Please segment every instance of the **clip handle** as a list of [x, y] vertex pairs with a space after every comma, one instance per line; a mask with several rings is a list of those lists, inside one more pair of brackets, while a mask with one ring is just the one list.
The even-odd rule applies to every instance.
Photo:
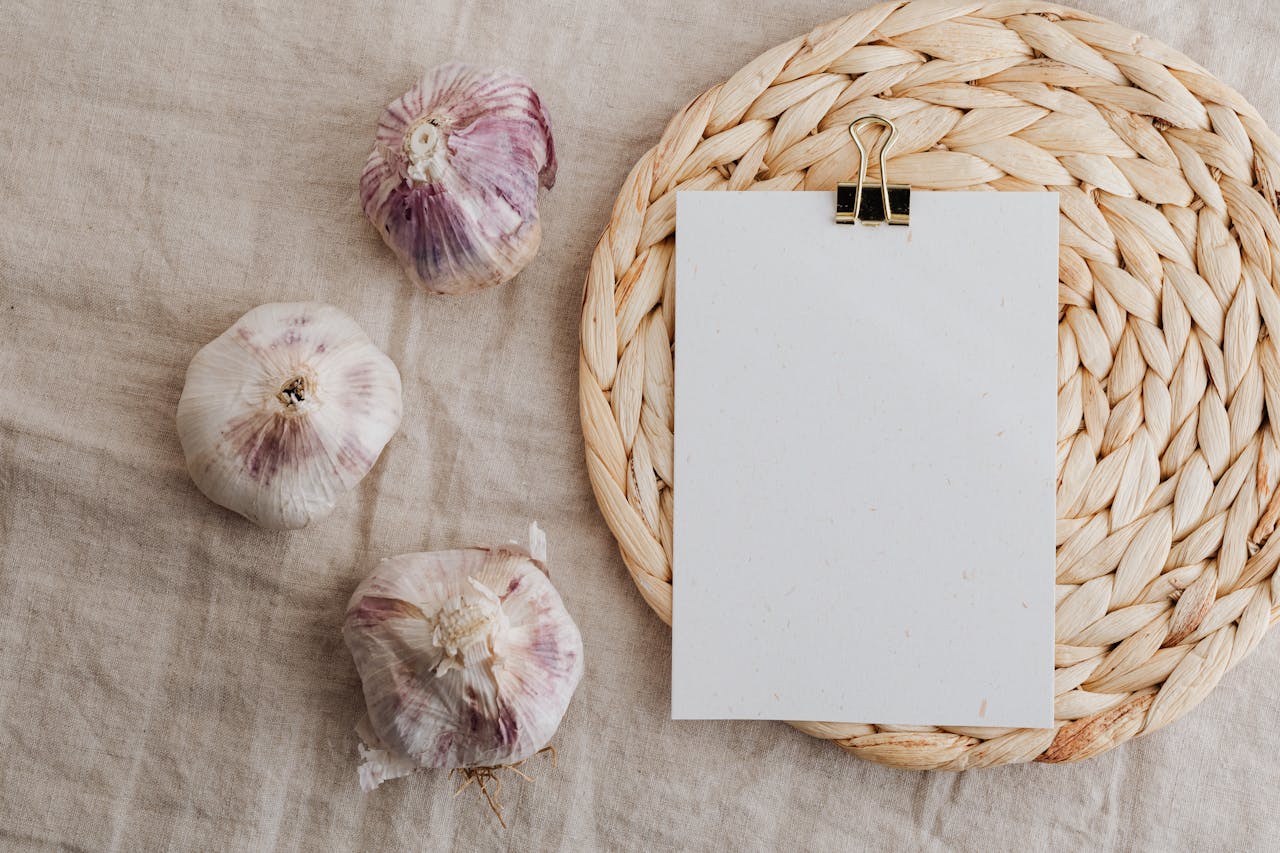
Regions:
[[[898, 225], [909, 224], [909, 186], [889, 184], [886, 166], [887, 153], [895, 142], [898, 132], [893, 122], [886, 118], [876, 115], [867, 115], [858, 118], [849, 125], [849, 132], [860, 153], [859, 171], [856, 188], [844, 183], [838, 185], [836, 221], [842, 223], [880, 224], [885, 222]], [[864, 218], [863, 198], [868, 169], [868, 151], [859, 134], [862, 128], [875, 124], [883, 125], [890, 132], [879, 150], [878, 161], [880, 173], [880, 210], [875, 213], [876, 219]], [[850, 188], [854, 189], [854, 196], [851, 208], [842, 198]], [[893, 200], [899, 201], [897, 207], [891, 204], [891, 194]]]

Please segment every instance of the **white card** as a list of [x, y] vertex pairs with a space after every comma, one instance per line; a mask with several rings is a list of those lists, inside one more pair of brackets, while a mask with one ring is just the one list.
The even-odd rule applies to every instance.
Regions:
[[678, 194], [675, 391], [674, 597], [672, 711], [675, 719], [784, 719], [938, 725], [1050, 727], [1053, 723], [1058, 198], [1052, 193], [913, 192], [910, 227], [836, 225], [833, 192], [686, 192]]

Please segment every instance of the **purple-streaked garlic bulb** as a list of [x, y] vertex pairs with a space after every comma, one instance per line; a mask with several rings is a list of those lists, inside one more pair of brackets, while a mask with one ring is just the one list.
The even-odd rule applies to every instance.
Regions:
[[343, 633], [361, 679], [368, 715], [357, 730], [364, 742], [359, 777], [363, 790], [422, 768], [490, 767], [522, 761], [546, 746], [558, 727], [583, 672], [582, 637], [546, 574], [544, 534], [533, 524], [529, 549], [514, 545], [401, 555], [383, 560], [356, 589], [348, 605]]
[[177, 428], [191, 478], [209, 499], [271, 529], [298, 529], [329, 514], [341, 497], [366, 475], [401, 422], [401, 380], [396, 366], [369, 339], [353, 319], [335, 307], [315, 302], [266, 304], [251, 310], [194, 355], [177, 409]]
[[542, 237], [537, 205], [538, 187], [553, 187], [557, 166], [548, 115], [527, 79], [517, 73], [449, 62], [426, 73], [414, 87], [388, 106], [379, 123], [376, 140], [361, 177], [361, 198], [364, 211], [415, 283], [431, 293], [458, 294], [505, 282], [521, 271], [535, 256]]

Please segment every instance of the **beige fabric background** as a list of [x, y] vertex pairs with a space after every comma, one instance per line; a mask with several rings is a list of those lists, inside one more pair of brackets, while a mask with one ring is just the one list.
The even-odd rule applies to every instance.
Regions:
[[[339, 0], [326, 4], [0, 1], [0, 764], [0, 847], [129, 851], [159, 849], [965, 849], [1274, 849], [1280, 822], [1273, 795], [1280, 785], [1280, 644], [1272, 637], [1185, 721], [1080, 766], [1016, 766], [957, 775], [908, 773], [860, 763], [779, 723], [669, 721], [669, 637], [633, 589], [595, 507], [584, 470], [576, 403], [577, 321], [584, 269], [617, 187], [675, 109], [764, 50], [865, 0], [448, 2]], [[452, 783], [432, 772], [360, 794], [352, 729], [362, 705], [357, 681], [338, 630], [348, 593], [377, 559], [402, 551], [459, 546], [520, 535], [532, 517], [549, 531], [553, 574], [586, 639], [587, 672], [559, 735], [560, 770], [533, 761], [535, 784], [508, 783], [505, 832], [473, 795], [451, 799]], [[262, 531], [203, 499], [186, 477], [173, 421], [186, 363], [198, 348], [257, 302], [324, 299], [352, 313], [400, 366], [405, 386], [405, 424], [360, 490], [316, 530], [287, 534]], [[545, 198], [542, 254], [515, 283], [463, 299], [429, 298], [412, 290], [358, 210], [357, 181], [380, 111], [422, 68], [451, 57], [513, 64], [533, 77], [550, 110], [560, 157], [559, 183]], [[1083, 6], [1166, 40], [1216, 71], [1280, 126], [1274, 0], [1239, 2], [1083, 0]], [[854, 673], [864, 663], [817, 649]]]

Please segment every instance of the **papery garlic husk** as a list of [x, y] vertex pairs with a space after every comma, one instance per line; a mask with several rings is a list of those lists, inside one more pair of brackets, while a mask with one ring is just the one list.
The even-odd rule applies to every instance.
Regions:
[[395, 364], [375, 346], [352, 318], [333, 306], [314, 302], [265, 304], [250, 311], [196, 354], [188, 369], [177, 412], [178, 433], [192, 480], [209, 499], [269, 529], [296, 529], [328, 515], [343, 495], [365, 477], [401, 420], [401, 380]]
[[380, 120], [375, 143], [360, 180], [363, 210], [416, 284], [432, 293], [459, 294], [508, 281], [524, 268], [536, 254], [542, 236], [537, 203], [539, 186], [552, 188], [557, 168], [548, 115], [528, 81], [517, 73], [451, 62], [427, 72], [413, 88], [390, 104]]
[[361, 679], [369, 718], [358, 729], [364, 742], [359, 776], [363, 790], [422, 768], [488, 767], [519, 762], [545, 747], [560, 723], [583, 672], [582, 636], [545, 571], [545, 538], [535, 525], [530, 528], [530, 549], [514, 545], [402, 555], [383, 560], [357, 588], [348, 605], [343, 633]]

